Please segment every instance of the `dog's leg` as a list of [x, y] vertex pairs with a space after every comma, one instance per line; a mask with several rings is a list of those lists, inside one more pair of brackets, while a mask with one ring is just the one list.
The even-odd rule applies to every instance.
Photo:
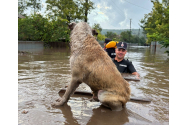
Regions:
[[52, 104], [52, 107], [56, 107], [61, 106], [66, 102], [68, 101], [70, 97], [74, 92], [79, 85], [80, 83], [81, 85], [81, 82], [73, 78], [71, 81], [71, 82], [66, 91], [62, 98], [61, 98], [55, 101], [57, 101], [57, 102]]
[[103, 105], [109, 108], [113, 111], [121, 111], [123, 107], [121, 102], [113, 97], [113, 93], [112, 95], [110, 92], [102, 90], [99, 90], [98, 93], [98, 98], [99, 100], [102, 104]]
[[98, 97], [98, 91], [94, 91], [92, 92], [93, 96], [90, 100], [89, 98], [89, 101], [94, 102], [99, 102]]
[[93, 97], [92, 97], [95, 101], [99, 101], [98, 98], [98, 91], [94, 91], [96, 92], [93, 92]]

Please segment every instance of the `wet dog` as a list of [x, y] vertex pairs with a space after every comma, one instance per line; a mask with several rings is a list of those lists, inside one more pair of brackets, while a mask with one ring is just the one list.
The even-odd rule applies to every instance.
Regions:
[[72, 77], [71, 82], [62, 98], [58, 99], [57, 102], [52, 104], [53, 107], [60, 106], [67, 102], [78, 86], [83, 82], [87, 84], [91, 89], [93, 92], [93, 97], [95, 100], [99, 100], [104, 106], [108, 107], [112, 110], [118, 111], [123, 109], [121, 108], [123, 108], [130, 97], [130, 90], [129, 83], [123, 79], [123, 78], [120, 73], [111, 59], [95, 39], [94, 35], [97, 35], [98, 33], [90, 27], [87, 23], [83, 22], [81, 22], [77, 24], [72, 22], [69, 26], [69, 27], [71, 31], [70, 39], [71, 39], [70, 43], [71, 51], [70, 61], [71, 71]]

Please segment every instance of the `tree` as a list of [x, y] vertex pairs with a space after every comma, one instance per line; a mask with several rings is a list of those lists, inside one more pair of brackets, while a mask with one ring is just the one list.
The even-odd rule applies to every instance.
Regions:
[[140, 43], [140, 40], [138, 36], [132, 36], [131, 43]]
[[27, 9], [27, 5], [25, 1], [23, 0], [18, 0], [18, 13], [25, 16], [27, 15], [23, 12]]
[[34, 10], [34, 15], [37, 11], [41, 10], [41, 1], [39, 0], [28, 0], [27, 5], [27, 7], [33, 8]]
[[146, 40], [144, 36], [143, 35], [140, 39], [139, 37], [139, 41], [140, 45], [146, 45]]
[[163, 47], [167, 48], [169, 45], [169, 0], [163, 0], [161, 4], [158, 0], [154, 0], [152, 1], [153, 5], [152, 12], [149, 13], [145, 15], [144, 19], [143, 19], [140, 21], [142, 25], [141, 26], [143, 29], [146, 34], [147, 32], [147, 43], [151, 43], [153, 41], [160, 41], [158, 42], [162, 44], [162, 48]]
[[106, 37], [112, 39], [117, 37], [117, 34], [112, 32], [107, 32], [105, 35]]
[[119, 37], [115, 37], [117, 38], [113, 38], [112, 41], [120, 41]]
[[[58, 17], [61, 17], [63, 19], [67, 19], [69, 23], [70, 22], [73, 22], [71, 21], [77, 22], [78, 20], [82, 20], [86, 19], [88, 13], [92, 8], [93, 6], [92, 2], [84, 3], [79, 0], [46, 0], [47, 6], [46, 12], [47, 11], [49, 11], [48, 15], [52, 18], [54, 18], [54, 19]], [[86, 21], [88, 20], [84, 20]]]
[[69, 21], [67, 22], [76, 21], [74, 20], [78, 17], [80, 17], [79, 8], [78, 10], [78, 5], [72, 0], [46, 0], [47, 6], [46, 11], [49, 11], [48, 15], [53, 19], [56, 19], [56, 17], [61, 17], [62, 19], [66, 19]]
[[123, 31], [122, 33], [121, 31], [120, 37], [120, 41], [127, 42], [129, 42], [127, 40], [129, 39], [130, 31]]
[[104, 41], [106, 37], [104, 37], [106, 36], [101, 34], [102, 29], [100, 25], [101, 24], [97, 24], [95, 23], [92, 27], [92, 29], [95, 29], [98, 33], [97, 40]]
[[92, 28], [100, 31], [101, 33], [102, 29], [101, 27], [100, 24], [97, 24], [95, 22], [93, 27], [92, 25]]
[[61, 39], [64, 41], [69, 41], [69, 31], [66, 24], [67, 20], [59, 18], [58, 18], [55, 20], [50, 20], [50, 21], [46, 18], [43, 17], [39, 14], [33, 14], [30, 16], [25, 17], [27, 18], [19, 19], [18, 22], [18, 39], [21, 40], [26, 40], [39, 41], [52, 42], [56, 42], [60, 40]]
[[97, 40], [102, 41], [104, 41], [106, 37], [106, 36], [101, 34], [100, 30], [96, 29], [97, 33], [98, 31]]
[[80, 1], [82, 6], [80, 9], [83, 10], [84, 16], [84, 21], [87, 22], [88, 21], [88, 17], [87, 19], [88, 14], [90, 11], [90, 10], [94, 9], [94, 3], [88, 0], [85, 0], [85, 2]]

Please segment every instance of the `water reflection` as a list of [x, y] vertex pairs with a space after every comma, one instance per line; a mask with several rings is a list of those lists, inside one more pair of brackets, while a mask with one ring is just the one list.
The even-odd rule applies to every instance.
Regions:
[[63, 116], [65, 119], [65, 124], [78, 125], [76, 124], [83, 125], [94, 125], [99, 124], [104, 125], [102, 124], [112, 125], [116, 124], [117, 125], [121, 125], [127, 123], [125, 122], [129, 122], [127, 110], [125, 109], [119, 112], [113, 112], [105, 107], [101, 106], [99, 102], [90, 102], [84, 98], [77, 97], [77, 98], [72, 97], [70, 101], [62, 107], [58, 108], [59, 109], [62, 111]]
[[[149, 47], [129, 47], [125, 58], [127, 58], [132, 61], [136, 69], [139, 73], [141, 77], [141, 81], [129, 81], [131, 89], [131, 96], [134, 97], [145, 98], [149, 98], [153, 100], [150, 104], [140, 103], [128, 102], [125, 109], [120, 112], [111, 112], [110, 110], [103, 107], [98, 103], [88, 101], [89, 97], [83, 96], [75, 96], [71, 97], [68, 103], [59, 109], [54, 109], [49, 105], [56, 100], [59, 96], [58, 91], [68, 85], [71, 79], [69, 60], [70, 56], [70, 50], [65, 48], [57, 49], [45, 49], [39, 52], [35, 52], [23, 54], [18, 54], [18, 110], [19, 124], [47, 124], [51, 125], [60, 124], [79, 124], [83, 125], [88, 124], [126, 124], [149, 124], [151, 120], [153, 124], [157, 123], [164, 124], [168, 124], [169, 116], [169, 66], [168, 55], [161, 53], [151, 53]], [[90, 91], [90, 88], [85, 84], [81, 84], [78, 89]], [[26, 114], [20, 114], [24, 110], [30, 111]]]

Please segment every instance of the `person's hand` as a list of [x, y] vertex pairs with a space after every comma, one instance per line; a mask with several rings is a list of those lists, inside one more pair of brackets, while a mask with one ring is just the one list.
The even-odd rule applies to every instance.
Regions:
[[139, 79], [140, 79], [140, 77], [139, 73], [135, 72], [131, 73], [134, 75], [136, 75], [136, 78]]

